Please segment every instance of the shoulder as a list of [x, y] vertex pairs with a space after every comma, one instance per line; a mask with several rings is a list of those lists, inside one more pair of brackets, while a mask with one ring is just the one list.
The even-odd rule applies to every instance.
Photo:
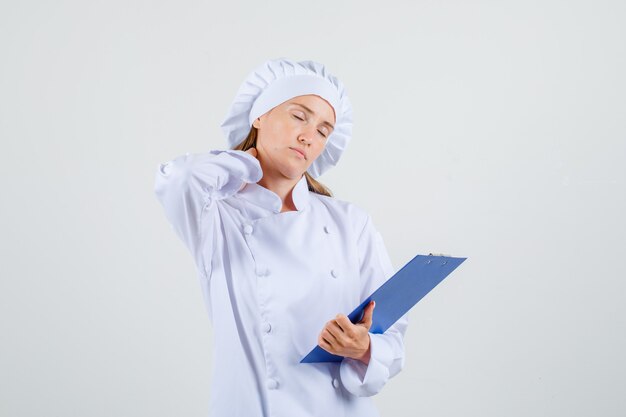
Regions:
[[352, 202], [311, 192], [310, 193], [312, 203], [317, 206], [323, 206], [333, 217], [341, 219], [348, 223], [352, 224], [355, 233], [359, 234], [371, 220], [369, 213], [361, 206]]

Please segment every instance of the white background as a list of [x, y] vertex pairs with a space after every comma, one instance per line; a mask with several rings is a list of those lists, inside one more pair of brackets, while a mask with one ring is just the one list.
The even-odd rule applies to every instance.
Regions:
[[42, 416], [205, 416], [208, 410], [212, 336], [192, 259], [168, 225], [152, 190], [157, 164], [182, 154], [226, 147], [219, 126], [243, 78], [266, 59], [279, 57], [322, 62], [344, 82], [354, 107], [354, 136], [339, 165], [319, 179], [340, 199], [352, 201], [371, 213], [397, 269], [418, 253], [439, 252], [469, 259], [412, 310], [406, 337], [406, 367], [374, 398], [383, 416], [624, 416], [626, 412], [626, 305], [625, 301], [626, 199], [626, 3], [619, 1], [350, 1], [272, 2], [118, 1], [3, 1], [0, 6], [1, 267], [0, 298], [0, 415], [9, 417]]

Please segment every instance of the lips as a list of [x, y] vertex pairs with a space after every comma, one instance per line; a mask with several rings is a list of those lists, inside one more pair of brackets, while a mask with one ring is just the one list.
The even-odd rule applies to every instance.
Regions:
[[289, 148], [297, 152], [305, 159], [306, 159], [306, 155], [305, 155], [304, 151], [301, 150], [296, 148]]

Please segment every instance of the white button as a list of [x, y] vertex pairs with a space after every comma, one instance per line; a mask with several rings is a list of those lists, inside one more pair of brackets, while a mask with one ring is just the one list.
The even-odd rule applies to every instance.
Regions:
[[253, 229], [252, 225], [246, 224], [243, 229], [244, 233], [248, 235], [252, 233]]
[[337, 278], [338, 274], [336, 271], [337, 270], [332, 269], [334, 270], [331, 270], [331, 275], [335, 278]]
[[266, 321], [263, 325], [263, 329], [265, 333], [269, 333], [271, 330], [271, 324], [267, 322]]
[[330, 228], [329, 230], [328, 226], [324, 226], [324, 230], [328, 235], [330, 232]]
[[168, 175], [169, 173], [171, 162], [171, 161], [168, 162], [160, 164], [159, 171], [164, 175]]
[[332, 383], [332, 384], [334, 388], [338, 388], [339, 386], [339, 382], [337, 378], [333, 378]]
[[274, 379], [269, 379], [267, 382], [267, 387], [270, 389], [276, 389], [278, 386], [278, 381], [277, 381]]

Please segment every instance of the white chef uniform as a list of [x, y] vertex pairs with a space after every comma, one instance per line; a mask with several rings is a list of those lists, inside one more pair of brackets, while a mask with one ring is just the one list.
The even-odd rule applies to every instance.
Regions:
[[278, 195], [255, 183], [262, 178], [261, 166], [256, 158], [240, 150], [215, 150], [210, 152], [184, 155], [162, 164], [157, 168], [154, 190], [168, 220], [193, 256], [198, 270], [204, 298], [214, 333], [213, 370], [210, 406], [210, 417], [230, 417], [379, 416], [371, 399], [404, 365], [403, 337], [408, 323], [408, 312], [383, 334], [370, 334], [372, 355], [368, 366], [350, 357], [335, 363], [300, 363], [301, 359], [317, 344], [317, 339], [325, 324], [339, 313], [348, 314], [395, 272], [388, 256], [381, 236], [374, 227], [370, 215], [352, 203], [310, 192], [304, 174], [293, 190], [292, 197], [297, 211], [280, 212], [283, 203]]

